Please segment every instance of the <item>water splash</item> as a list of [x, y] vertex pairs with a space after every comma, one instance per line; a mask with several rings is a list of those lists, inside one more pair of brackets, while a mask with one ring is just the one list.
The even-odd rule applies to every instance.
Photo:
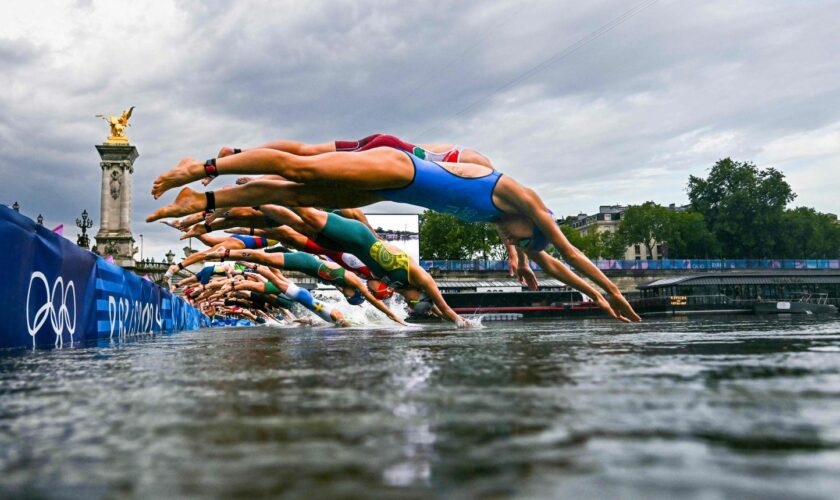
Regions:
[[[333, 307], [340, 311], [353, 327], [400, 328], [407, 328], [394, 322], [368, 302], [355, 306], [348, 303], [339, 291], [332, 289], [317, 289], [312, 291], [313, 295], [318, 299], [328, 303]], [[401, 296], [395, 296], [382, 302], [401, 320], [405, 320], [408, 316], [407, 306]]]
[[475, 315], [464, 318], [467, 323], [467, 327], [471, 329], [482, 329], [487, 327], [483, 324], [483, 320], [485, 315]]

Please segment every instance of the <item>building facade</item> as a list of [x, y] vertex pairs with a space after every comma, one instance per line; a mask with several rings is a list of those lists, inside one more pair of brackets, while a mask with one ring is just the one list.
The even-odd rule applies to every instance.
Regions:
[[[557, 221], [560, 225], [564, 224], [579, 231], [583, 235], [590, 235], [594, 233], [617, 232], [628, 206], [622, 205], [605, 205], [599, 207], [599, 211], [591, 215], [580, 213], [573, 221]], [[645, 245], [639, 244], [628, 246], [622, 258], [626, 260], [656, 260], [667, 258], [665, 245], [657, 241], [653, 247], [653, 252], [649, 254]], [[674, 211], [685, 211], [689, 207], [670, 204], [668, 208]]]

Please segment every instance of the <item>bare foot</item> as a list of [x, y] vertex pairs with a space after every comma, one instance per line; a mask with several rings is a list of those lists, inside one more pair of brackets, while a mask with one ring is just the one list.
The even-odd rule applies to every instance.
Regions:
[[159, 176], [153, 183], [152, 195], [156, 199], [170, 189], [181, 186], [200, 179], [205, 176], [203, 164], [190, 158], [183, 158], [176, 167]]
[[202, 211], [206, 206], [206, 199], [203, 193], [196, 192], [189, 188], [184, 188], [177, 196], [173, 203], [157, 210], [154, 213], [147, 217], [146, 222], [152, 222], [164, 218], [191, 214]]

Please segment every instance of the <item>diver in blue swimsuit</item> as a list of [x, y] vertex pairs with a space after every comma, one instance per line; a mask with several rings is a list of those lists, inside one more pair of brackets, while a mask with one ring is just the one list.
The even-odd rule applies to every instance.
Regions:
[[479, 177], [466, 178], [455, 174], [438, 163], [422, 159], [408, 152], [402, 152], [411, 159], [414, 169], [414, 176], [409, 184], [399, 188], [375, 190], [375, 193], [390, 201], [412, 204], [417, 204], [417, 200], [423, 200], [423, 206], [438, 212], [450, 214], [469, 222], [495, 222], [505, 214], [493, 203], [493, 192], [502, 176], [499, 171], [487, 169], [488, 173]]

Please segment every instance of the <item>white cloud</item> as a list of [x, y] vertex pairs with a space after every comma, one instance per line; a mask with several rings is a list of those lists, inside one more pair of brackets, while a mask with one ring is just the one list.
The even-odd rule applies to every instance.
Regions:
[[786, 163], [804, 160], [809, 158], [830, 156], [836, 158], [840, 155], [840, 122], [836, 122], [822, 128], [790, 134], [771, 140], [762, 147], [758, 157], [763, 160], [780, 166]]

